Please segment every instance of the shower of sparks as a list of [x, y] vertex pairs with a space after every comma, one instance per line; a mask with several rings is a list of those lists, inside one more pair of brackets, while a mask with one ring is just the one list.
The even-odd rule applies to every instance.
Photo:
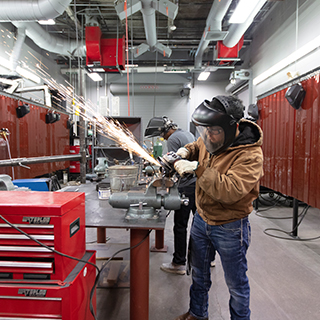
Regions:
[[[160, 166], [159, 162], [152, 157], [139, 143], [134, 136], [131, 131], [117, 121], [111, 118], [106, 119], [99, 113], [95, 111], [95, 105], [90, 101], [86, 101], [80, 96], [74, 95], [74, 87], [69, 82], [65, 81], [65, 85], [57, 83], [57, 81], [51, 77], [47, 66], [29, 51], [28, 53], [36, 62], [36, 67], [32, 70], [32, 63], [27, 56], [24, 57], [27, 63], [20, 60], [20, 64], [26, 69], [40, 77], [49, 87], [51, 89], [55, 89], [65, 97], [69, 106], [66, 111], [71, 114], [82, 116], [86, 120], [95, 126], [96, 129], [99, 134], [108, 138], [118, 143], [121, 148], [142, 158], [155, 165]], [[6, 29], [6, 30], [0, 29], [2, 33], [12, 34], [13, 39], [17, 40], [13, 33]], [[12, 53], [12, 49], [11, 52], [5, 51], [6, 54], [10, 57]], [[4, 39], [2, 42], [9, 47]], [[5, 34], [1, 36], [5, 39]]]
[[[132, 132], [115, 120], [111, 118], [105, 119], [100, 113], [96, 112], [93, 103], [89, 101], [85, 101], [83, 97], [74, 95], [74, 89], [71, 84], [66, 81], [66, 85], [57, 83], [42, 67], [45, 65], [39, 63], [36, 66], [37, 75], [52, 88], [56, 89], [66, 97], [67, 102], [75, 107], [75, 112], [89, 122], [93, 124], [99, 134], [108, 138], [118, 143], [122, 149], [134, 154], [155, 165], [160, 166], [159, 162], [152, 157], [138, 142], [132, 133]], [[30, 71], [35, 71], [30, 69]]]

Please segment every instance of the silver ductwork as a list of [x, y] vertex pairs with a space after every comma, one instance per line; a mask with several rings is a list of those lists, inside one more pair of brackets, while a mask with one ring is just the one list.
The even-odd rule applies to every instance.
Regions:
[[240, 24], [233, 24], [229, 27], [228, 34], [224, 40], [223, 39], [223, 44], [227, 47], [231, 48], [235, 46], [240, 40], [243, 35], [249, 27], [253, 21], [253, 20], [263, 5], [265, 4], [266, 0], [258, 0], [256, 5], [254, 9], [251, 13], [247, 20], [244, 23]]
[[26, 35], [26, 31], [25, 28], [18, 28], [18, 30], [16, 40], [12, 53], [10, 57], [10, 70], [11, 70], [15, 71], [18, 65], [20, 55], [22, 47], [24, 43]]
[[10, 69], [15, 72], [19, 60], [21, 51], [26, 35], [31, 39], [41, 48], [50, 52], [68, 56], [86, 56], [86, 50], [85, 45], [79, 45], [75, 40], [71, 41], [54, 36], [53, 36], [46, 31], [40, 25], [33, 21], [42, 20], [46, 20], [55, 18], [63, 13], [68, 7], [72, 0], [12, 0], [8, 1], [0, 0], [1, 11], [0, 12], [0, 22], [12, 22], [18, 30], [18, 34], [10, 60]]
[[206, 26], [200, 42], [197, 51], [195, 55], [195, 69], [201, 69], [202, 63], [202, 59], [204, 52], [207, 48], [211, 40], [212, 41], [216, 41], [223, 40], [227, 36], [227, 32], [221, 31], [222, 21], [232, 1], [233, 0], [222, 1], [224, 2], [214, 0], [208, 16], [206, 22]]
[[86, 56], [86, 50], [85, 45], [79, 45], [77, 49], [77, 41], [75, 40], [62, 39], [61, 37], [54, 36], [49, 33], [36, 22], [12, 22], [18, 29], [22, 28], [25, 29], [26, 34], [29, 38], [33, 40], [36, 45], [45, 50], [62, 55], [71, 56], [69, 55], [78, 56]]
[[0, 0], [0, 22], [23, 21], [30, 21], [45, 20], [52, 19], [59, 16], [64, 12], [71, 2], [71, 0]]
[[116, 5], [116, 10], [119, 17], [122, 20], [138, 11], [141, 11], [143, 17], [145, 34], [146, 34], [146, 42], [139, 45], [134, 51], [134, 57], [137, 57], [150, 50], [159, 52], [169, 57], [171, 56], [172, 50], [168, 47], [159, 42], [158, 43], [156, 32], [156, 21], [155, 12], [157, 11], [167, 16], [169, 19], [174, 20], [177, 14], [178, 10], [178, 6], [170, 1], [164, 0], [132, 0], [128, 5], [127, 12], [125, 9], [125, 4], [126, 3], [122, 2]]
[[215, 30], [213, 29], [221, 30], [221, 24], [224, 17], [232, 1], [226, 1], [223, 3], [217, 0], [214, 1], [208, 16], [205, 30], [197, 50], [195, 57], [195, 69], [201, 69], [203, 53], [208, 46], [211, 41], [222, 41], [223, 45], [229, 48], [235, 47], [240, 40], [243, 35], [251, 24], [254, 18], [257, 14], [266, 1], [267, 0], [258, 0], [253, 10], [248, 18], [244, 23], [240, 24], [232, 24], [229, 28], [224, 37], [220, 37], [218, 32], [216, 38], [210, 34], [209, 30]]

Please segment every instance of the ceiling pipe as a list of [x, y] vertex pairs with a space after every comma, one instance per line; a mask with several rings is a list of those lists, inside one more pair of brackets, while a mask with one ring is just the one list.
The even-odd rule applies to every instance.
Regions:
[[12, 53], [10, 57], [10, 69], [11, 71], [15, 71], [18, 65], [19, 60], [21, 52], [22, 47], [24, 43], [26, 35], [26, 31], [24, 27], [20, 27], [22, 28], [18, 28], [16, 40], [14, 46]]
[[206, 22], [206, 26], [200, 42], [197, 50], [195, 56], [195, 69], [201, 69], [202, 65], [202, 59], [204, 52], [207, 48], [211, 40], [212, 41], [216, 41], [223, 40], [227, 36], [227, 32], [221, 31], [222, 21], [232, 1], [233, 0], [224, 1], [220, 1], [214, 0], [208, 16]]
[[37, 23], [33, 22], [12, 22], [15, 27], [19, 28], [25, 28], [26, 34], [29, 38], [33, 40], [36, 45], [45, 50], [62, 55], [69, 56], [86, 56], [86, 49], [85, 45], [77, 45], [77, 41], [75, 40], [62, 39], [62, 38], [52, 35], [49, 33]]
[[229, 27], [228, 34], [224, 40], [223, 39], [223, 44], [227, 47], [231, 48], [235, 46], [240, 40], [243, 35], [249, 27], [253, 21], [255, 17], [259, 11], [266, 2], [266, 0], [259, 0], [251, 13], [248, 18], [244, 23], [240, 24], [233, 24]]
[[178, 6], [170, 1], [166, 0], [131, 0], [126, 9], [124, 1], [116, 6], [116, 10], [119, 17], [122, 20], [139, 11], [141, 11], [143, 17], [145, 34], [147, 43], [143, 43], [138, 46], [134, 51], [134, 57], [138, 57], [144, 53], [150, 50], [159, 52], [165, 56], [170, 57], [172, 52], [172, 50], [168, 47], [159, 42], [158, 43], [156, 32], [156, 21], [155, 12], [157, 11], [165, 15], [170, 19], [174, 20], [177, 14], [178, 10]]
[[59, 16], [64, 12], [71, 2], [71, 0], [11, 0], [0, 0], [0, 22], [23, 21], [32, 21], [53, 19]]
[[10, 0], [8, 1], [0, 0], [1, 11], [0, 12], [0, 22], [11, 22], [18, 30], [18, 34], [10, 60], [10, 70], [15, 71], [19, 61], [21, 51], [26, 35], [34, 41], [36, 45], [45, 50], [59, 54], [68, 56], [72, 55], [77, 56], [85, 56], [86, 53], [85, 46], [79, 46], [75, 40], [71, 41], [54, 36], [51, 35], [46, 31], [37, 23], [32, 21], [53, 19], [62, 14], [68, 7], [72, 0]]

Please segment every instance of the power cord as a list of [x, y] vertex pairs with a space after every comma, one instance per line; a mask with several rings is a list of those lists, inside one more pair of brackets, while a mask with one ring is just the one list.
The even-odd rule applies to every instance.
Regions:
[[145, 237], [137, 244], [131, 247], [126, 248], [119, 250], [112, 255], [103, 266], [101, 269], [95, 264], [88, 261], [71, 256], [68, 255], [60, 252], [44, 244], [38, 240], [22, 230], [21, 229], [10, 222], [0, 214], [0, 218], [10, 226], [19, 232], [38, 244], [43, 247], [55, 253], [64, 257], [91, 265], [97, 269], [97, 274], [95, 278], [95, 282], [90, 292], [90, 311], [93, 316], [95, 320], [97, 320], [92, 303], [92, 301], [95, 289], [97, 284], [99, 280], [100, 275], [102, 271], [116, 255], [122, 252], [127, 250], [131, 250], [137, 247], [143, 243], [148, 237], [150, 234], [152, 230], [149, 230], [149, 231]]
[[[285, 240], [300, 241], [310, 241], [320, 239], [320, 236], [309, 238], [292, 237], [293, 234], [298, 228], [306, 216], [307, 213], [310, 207], [309, 205], [306, 205], [298, 216], [298, 217], [302, 217], [301, 218], [295, 227], [290, 231], [286, 231], [281, 229], [275, 228], [266, 228], [264, 231], [265, 234], [272, 237]], [[274, 234], [270, 233], [270, 231], [280, 232], [285, 234], [289, 236], [290, 237], [286, 237], [278, 236]], [[283, 218], [277, 217], [272, 217], [260, 216], [264, 218], [277, 219], [289, 219], [289, 217], [281, 217]]]

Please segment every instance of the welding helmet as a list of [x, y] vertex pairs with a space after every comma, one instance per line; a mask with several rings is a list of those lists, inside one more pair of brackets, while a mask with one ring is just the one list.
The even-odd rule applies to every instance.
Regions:
[[241, 101], [237, 98], [232, 96], [215, 96], [210, 103], [207, 99], [196, 108], [192, 116], [192, 121], [195, 125], [205, 145], [208, 152], [215, 155], [219, 154], [232, 145], [236, 135], [238, 121], [243, 117], [243, 110], [244, 108]]
[[146, 128], [145, 132], [145, 136], [146, 138], [151, 137], [155, 137], [159, 136], [164, 137], [169, 130], [172, 129], [177, 129], [177, 124], [175, 123], [167, 117], [163, 116], [164, 117], [153, 117], [149, 122]]

